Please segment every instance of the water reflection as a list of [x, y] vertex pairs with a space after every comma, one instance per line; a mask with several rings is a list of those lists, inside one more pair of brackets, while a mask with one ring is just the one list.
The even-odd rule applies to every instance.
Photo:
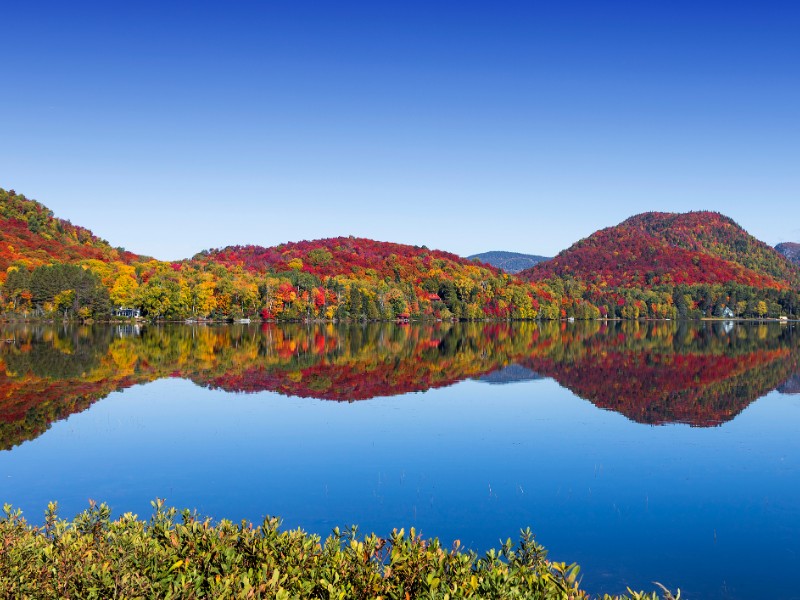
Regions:
[[497, 385], [548, 377], [599, 407], [616, 411], [637, 422], [653, 424], [681, 422], [696, 426], [715, 425], [732, 419], [752, 401], [777, 388], [784, 393], [798, 393], [800, 376], [797, 329], [793, 325], [663, 322], [595, 323], [436, 323], [407, 325], [377, 324], [349, 327], [320, 325], [91, 327], [28, 325], [3, 328], [0, 349], [0, 448], [7, 449], [41, 434], [53, 422], [83, 410], [113, 391], [162, 378], [185, 378], [201, 386], [235, 392], [272, 391], [287, 395], [348, 402], [444, 387], [468, 378]]

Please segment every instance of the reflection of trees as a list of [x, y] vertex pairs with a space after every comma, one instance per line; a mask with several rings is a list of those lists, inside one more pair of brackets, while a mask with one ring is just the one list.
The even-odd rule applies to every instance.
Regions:
[[603, 408], [614, 410], [637, 422], [656, 424], [682, 422], [697, 426], [710, 426], [730, 420], [751, 402], [779, 386], [799, 369], [798, 340], [793, 331], [776, 325], [738, 326], [728, 332], [722, 323], [693, 324], [685, 322], [624, 322], [601, 327], [596, 335], [584, 336], [577, 327], [567, 343], [560, 344], [559, 350], [529, 356], [519, 363], [530, 369], [553, 378], [576, 394]]
[[614, 410], [638, 422], [657, 424], [672, 422], [683, 422], [698, 426], [714, 425], [731, 419], [750, 403], [778, 386], [797, 367], [787, 348], [771, 350], [757, 350], [742, 356], [703, 354], [661, 354], [650, 352], [614, 352], [569, 364], [555, 363], [549, 360], [532, 360], [526, 364], [540, 373], [551, 376], [576, 394], [603, 408]]
[[[39, 326], [33, 329], [20, 331], [18, 335], [29, 345], [19, 352], [9, 352], [3, 355], [6, 370], [15, 373], [28, 373], [43, 378], [63, 379], [78, 378], [97, 369], [102, 358], [108, 351], [111, 330], [93, 331], [86, 327], [54, 329]], [[33, 337], [46, 343], [29, 344]]]
[[0, 447], [6, 448], [39, 435], [54, 421], [84, 409], [112, 391], [159, 378], [182, 377], [208, 387], [240, 392], [274, 391], [283, 394], [341, 401], [352, 401], [442, 387], [467, 378], [477, 378], [515, 364], [550, 377], [600, 407], [615, 410], [638, 422], [655, 423], [678, 421], [702, 426], [728, 421], [753, 400], [782, 384], [798, 371], [798, 339], [793, 329], [772, 325], [737, 326], [729, 330], [719, 323], [638, 322], [606, 323], [595, 321], [584, 323], [431, 323], [401, 326], [375, 323], [343, 327], [328, 324], [249, 327], [231, 326], [189, 327], [178, 326], [148, 327], [136, 336], [109, 327], [81, 328], [25, 327], [7, 330], [2, 337], [16, 342], [0, 346]]
[[332, 328], [307, 331], [295, 331], [273, 328], [267, 332], [269, 346], [258, 362], [243, 366], [239, 371], [228, 370], [220, 375], [213, 373], [198, 373], [191, 378], [201, 384], [233, 391], [256, 391], [268, 389], [291, 395], [342, 401], [360, 400], [385, 395], [393, 395], [448, 385], [455, 381], [493, 370], [498, 359], [483, 351], [476, 344], [478, 336], [456, 335], [453, 325], [413, 327], [389, 327], [377, 325], [347, 329], [345, 334]]
[[0, 347], [0, 449], [6, 449], [40, 435], [54, 422], [86, 409], [97, 400], [105, 397], [112, 392], [148, 380], [148, 373], [123, 369], [117, 362], [121, 340], [113, 339], [113, 330], [109, 328], [27, 326], [4, 331], [0, 338], [14, 340], [13, 344], [3, 343]]

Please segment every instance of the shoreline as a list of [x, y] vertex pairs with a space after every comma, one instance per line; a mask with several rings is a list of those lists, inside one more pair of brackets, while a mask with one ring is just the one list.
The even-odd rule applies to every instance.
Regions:
[[83, 325], [106, 324], [156, 325], [162, 324], [205, 325], [248, 325], [271, 324], [339, 324], [394, 323], [400, 325], [420, 323], [440, 323], [445, 322], [456, 323], [555, 322], [567, 323], [580, 322], [717, 322], [752, 323], [799, 323], [800, 318], [770, 317], [765, 318], [725, 317], [673, 318], [647, 318], [627, 319], [618, 317], [614, 318], [589, 318], [581, 319], [575, 318], [543, 319], [539, 318], [467, 319], [414, 318], [408, 319], [288, 319], [282, 320], [253, 318], [243, 323], [234, 318], [214, 319], [152, 319], [144, 318], [122, 319], [75, 319], [23, 318], [19, 319], [0, 317], [0, 324], [18, 324], [22, 323], [41, 324], [79, 324]]

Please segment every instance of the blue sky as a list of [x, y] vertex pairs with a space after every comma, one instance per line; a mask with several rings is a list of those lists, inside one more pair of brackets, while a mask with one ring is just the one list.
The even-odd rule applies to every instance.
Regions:
[[0, 64], [4, 87], [0, 102], [0, 187], [13, 188], [48, 205], [59, 216], [88, 227], [113, 244], [164, 259], [187, 257], [202, 249], [240, 243], [271, 244], [338, 235], [354, 235], [445, 249], [464, 255], [496, 248], [551, 255], [581, 238], [642, 211], [719, 210], [768, 243], [800, 240], [800, 6], [790, 3], [752, 2], [297, 2], [173, 3], [3, 3], [4, 43]]

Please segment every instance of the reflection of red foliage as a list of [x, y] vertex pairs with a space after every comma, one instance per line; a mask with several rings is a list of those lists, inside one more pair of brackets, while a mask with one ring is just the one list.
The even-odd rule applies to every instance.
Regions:
[[[35, 376], [27, 366], [12, 375], [0, 357], [0, 448], [7, 448], [45, 432], [50, 423], [85, 409], [112, 391], [164, 377], [187, 378], [201, 385], [237, 392], [271, 391], [286, 395], [338, 401], [357, 401], [442, 387], [516, 364], [553, 379], [599, 407], [620, 412], [634, 421], [653, 424], [682, 422], [697, 426], [711, 426], [730, 420], [754, 400], [782, 384], [800, 370], [796, 339], [788, 328], [761, 326], [757, 335], [738, 337], [715, 332], [711, 326], [693, 329], [666, 322], [569, 325], [565, 323], [520, 324], [499, 323], [378, 326], [352, 328], [261, 325], [260, 335], [233, 328], [197, 328], [155, 329], [147, 336], [114, 341], [106, 353], [101, 352], [93, 371], [67, 379]], [[54, 343], [20, 337], [15, 345], [2, 349], [21, 365], [34, 365], [22, 360], [40, 344]]]
[[[441, 340], [423, 337], [414, 341], [416, 351], [387, 363], [360, 361], [341, 364], [321, 358], [313, 366], [296, 370], [252, 367], [241, 373], [207, 377], [191, 376], [196, 382], [230, 391], [244, 392], [273, 391], [288, 395], [340, 401], [353, 401], [425, 390], [448, 385], [467, 378], [481, 376], [503, 367], [504, 361], [510, 361], [552, 378], [597, 406], [619, 412], [637, 422], [656, 424], [680, 422], [698, 426], [712, 426], [730, 420], [751, 402], [777, 387], [798, 369], [798, 360], [788, 347], [764, 349], [733, 355], [716, 352], [626, 349], [627, 344], [642, 344], [647, 338], [647, 329], [633, 329], [629, 335], [602, 326], [595, 336], [585, 339], [562, 323], [555, 331], [559, 334], [542, 336], [537, 328], [529, 338], [531, 344], [510, 354], [500, 352], [501, 361], [485, 363], [459, 360], [457, 355], [449, 358], [435, 353], [422, 355], [426, 350], [440, 348]], [[513, 329], [509, 324], [497, 323], [484, 326], [481, 336], [501, 348], [511, 341]], [[560, 352], [581, 349], [567, 359]], [[295, 352], [293, 343], [289, 342], [287, 358]]]
[[340, 365], [320, 364], [300, 371], [301, 378], [295, 382], [293, 372], [279, 371], [268, 371], [256, 368], [237, 375], [225, 375], [209, 378], [193, 376], [193, 380], [200, 384], [233, 392], [251, 392], [271, 391], [292, 396], [347, 402], [425, 391], [433, 388], [446, 387], [464, 379], [485, 374], [479, 370], [463, 373], [436, 373], [415, 360], [414, 364], [404, 364], [399, 368], [394, 364], [379, 364], [365, 374], [358, 365]]
[[522, 361], [523, 365], [541, 374], [550, 376], [576, 394], [600, 407], [618, 412], [637, 422], [656, 424], [680, 422], [698, 426], [712, 426], [730, 420], [754, 400], [770, 391], [787, 378], [795, 366], [788, 348], [772, 350], [758, 350], [742, 356], [691, 353], [683, 354], [663, 354], [647, 351], [597, 352], [573, 362], [534, 358]]
[[86, 382], [79, 380], [55, 380], [30, 376], [15, 378], [0, 373], [0, 444], [0, 449], [6, 449], [27, 440], [36, 438], [49, 428], [51, 423], [88, 409], [95, 402], [118, 390], [128, 388], [144, 380], [126, 377], [119, 379]]
[[[475, 362], [441, 357], [437, 359], [435, 354], [423, 354], [439, 345], [438, 340], [420, 340], [416, 347], [418, 351], [389, 361], [374, 361], [366, 357], [341, 364], [329, 361], [322, 354], [318, 363], [308, 367], [294, 370], [277, 367], [269, 368], [254, 366], [238, 373], [227, 373], [219, 375], [190, 374], [189, 378], [199, 384], [234, 392], [251, 392], [272, 391], [287, 395], [349, 402], [385, 396], [393, 396], [447, 386], [468, 378], [481, 376], [497, 369], [498, 365], [492, 362]], [[284, 352], [279, 349], [278, 353], [288, 359], [295, 353], [295, 349]], [[329, 347], [322, 352], [330, 352]]]

